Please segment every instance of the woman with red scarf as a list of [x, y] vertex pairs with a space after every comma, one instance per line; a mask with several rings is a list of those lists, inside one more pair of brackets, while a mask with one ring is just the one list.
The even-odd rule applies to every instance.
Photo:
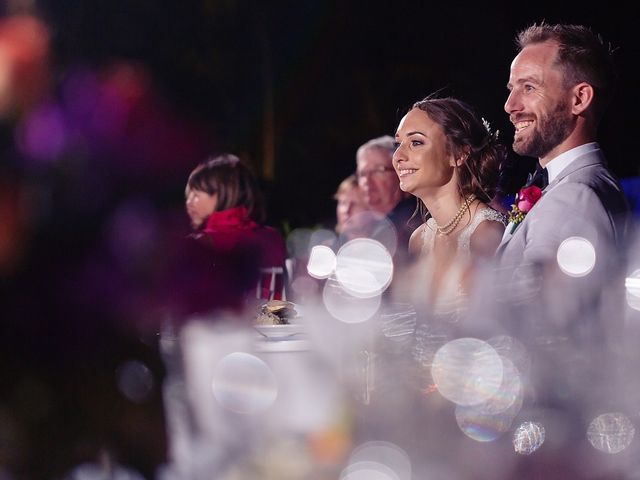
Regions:
[[242, 309], [252, 299], [261, 302], [272, 299], [284, 299], [286, 279], [285, 273], [286, 245], [282, 235], [275, 229], [264, 224], [264, 209], [261, 193], [255, 177], [249, 167], [233, 154], [223, 154], [202, 162], [189, 175], [185, 191], [185, 205], [193, 229], [176, 260], [180, 267], [172, 271], [182, 278], [171, 278], [172, 288], [168, 295], [175, 297], [181, 314], [205, 313], [220, 308]]

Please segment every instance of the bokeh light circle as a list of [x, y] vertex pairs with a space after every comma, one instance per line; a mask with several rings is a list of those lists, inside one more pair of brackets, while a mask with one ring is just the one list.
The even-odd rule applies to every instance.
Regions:
[[139, 361], [135, 360], [131, 360], [125, 362], [119, 366], [116, 372], [117, 384], [120, 391], [124, 396], [133, 402], [138, 403], [142, 403], [148, 399], [152, 391], [154, 384], [152, 373], [146, 365]]
[[466, 436], [479, 442], [490, 442], [497, 439], [510, 429], [513, 418], [513, 416], [505, 413], [495, 414], [491, 415], [483, 413], [481, 409], [479, 409], [474, 406], [463, 406], [457, 405], [455, 411], [455, 418], [459, 428]]
[[501, 357], [503, 372], [501, 384], [494, 394], [489, 397], [486, 401], [479, 404], [474, 407], [485, 414], [490, 415], [494, 415], [503, 413], [522, 403], [523, 391], [521, 377], [518, 370], [510, 359], [502, 356]]
[[486, 442], [496, 440], [510, 429], [513, 420], [522, 407], [523, 397], [522, 386], [519, 372], [508, 358], [502, 357], [503, 367], [503, 377], [501, 385], [495, 393], [485, 401], [476, 405], [466, 406], [456, 405], [455, 416], [459, 427], [464, 434], [477, 441]]
[[442, 396], [459, 405], [476, 405], [487, 400], [499, 390], [503, 377], [503, 363], [501, 358], [495, 350], [487, 343], [481, 340], [473, 338], [461, 338], [449, 342], [444, 345], [436, 352], [431, 369], [433, 380]]
[[359, 461], [348, 465], [341, 473], [339, 479], [342, 480], [403, 480], [390, 468], [382, 463], [371, 461]]
[[340, 248], [336, 255], [337, 259], [335, 272], [337, 280], [346, 291], [353, 296], [363, 298], [375, 297], [381, 294], [390, 284], [393, 276], [393, 262], [392, 257], [388, 250], [378, 241], [366, 238], [358, 238], [348, 242]]
[[627, 416], [621, 413], [618, 412], [614, 413], [605, 413], [595, 418], [590, 424], [587, 431], [587, 436], [589, 441], [593, 447], [605, 453], [614, 454], [618, 453], [626, 449], [630, 444], [635, 434], [635, 430], [634, 426]]
[[506, 358], [510, 360], [520, 375], [526, 376], [529, 372], [531, 365], [531, 356], [523, 344], [518, 340], [511, 336], [505, 335], [497, 335], [487, 340], [487, 343], [489, 343], [503, 359]]
[[271, 407], [277, 397], [278, 388], [276, 378], [268, 365], [256, 356], [242, 352], [234, 352], [224, 357], [217, 365], [213, 376], [212, 385], [214, 396], [220, 405], [228, 410], [238, 413], [247, 414], [254, 414], [261, 413]]
[[456, 405], [455, 415], [458, 426], [465, 435], [479, 442], [490, 442], [497, 439], [511, 428], [511, 424], [522, 407], [523, 394], [522, 389], [522, 384], [518, 370], [508, 358], [502, 357], [503, 372], [501, 385], [494, 394], [483, 402], [476, 405]]
[[325, 282], [323, 290], [323, 302], [328, 312], [335, 318], [345, 323], [361, 323], [366, 321], [373, 317], [379, 310], [381, 303], [381, 296], [379, 295], [367, 298], [361, 298], [353, 296], [348, 292], [336, 281], [329, 279]]
[[625, 279], [626, 297], [627, 303], [629, 307], [635, 310], [640, 310], [640, 270], [635, 270], [630, 276]]
[[530, 455], [541, 447], [545, 440], [545, 428], [541, 423], [537, 422], [527, 421], [520, 424], [513, 434], [513, 444], [515, 452], [522, 455]]
[[332, 249], [327, 246], [321, 245], [315, 245], [311, 250], [307, 266], [307, 270], [310, 276], [319, 279], [326, 279], [332, 274], [336, 266], [336, 256]]
[[398, 446], [393, 443], [384, 441], [371, 441], [363, 444], [356, 448], [352, 453], [349, 459], [349, 464], [356, 464], [359, 462], [373, 462], [385, 465], [393, 472], [399, 480], [411, 480], [412, 476], [412, 470], [410, 458], [406, 452]]
[[574, 277], [581, 277], [587, 275], [593, 270], [596, 260], [596, 253], [594, 247], [588, 240], [581, 237], [569, 237], [562, 242], [558, 248], [557, 253], [557, 262], [561, 270], [567, 275]]

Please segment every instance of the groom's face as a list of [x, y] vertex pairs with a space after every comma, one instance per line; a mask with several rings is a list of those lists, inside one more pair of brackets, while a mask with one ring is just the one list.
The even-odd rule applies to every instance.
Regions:
[[558, 46], [553, 40], [525, 47], [512, 62], [508, 88], [510, 92], [504, 107], [515, 127], [513, 150], [521, 155], [539, 158], [542, 165], [564, 151], [563, 144], [573, 128], [573, 122], [568, 95], [569, 91], [564, 85], [563, 72], [556, 62]]

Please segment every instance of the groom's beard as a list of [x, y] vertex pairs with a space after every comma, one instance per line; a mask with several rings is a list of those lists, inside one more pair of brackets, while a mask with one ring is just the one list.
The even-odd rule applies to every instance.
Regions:
[[539, 158], [543, 158], [553, 149], [564, 141], [569, 135], [572, 129], [572, 117], [567, 113], [568, 107], [566, 101], [558, 104], [554, 110], [548, 115], [539, 117], [536, 123], [536, 128], [528, 140], [513, 143], [513, 151], [520, 155]]

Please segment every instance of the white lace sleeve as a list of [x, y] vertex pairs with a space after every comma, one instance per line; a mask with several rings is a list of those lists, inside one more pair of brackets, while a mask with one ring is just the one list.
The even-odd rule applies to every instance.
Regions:
[[458, 242], [458, 252], [470, 252], [470, 238], [480, 224], [485, 221], [495, 221], [506, 225], [506, 219], [505, 215], [489, 207], [487, 207], [477, 212], [472, 221], [461, 233]]
[[422, 226], [422, 236], [423, 242], [422, 246], [421, 253], [424, 254], [430, 251], [433, 247], [435, 239], [436, 227], [435, 221], [433, 218], [429, 218]]

